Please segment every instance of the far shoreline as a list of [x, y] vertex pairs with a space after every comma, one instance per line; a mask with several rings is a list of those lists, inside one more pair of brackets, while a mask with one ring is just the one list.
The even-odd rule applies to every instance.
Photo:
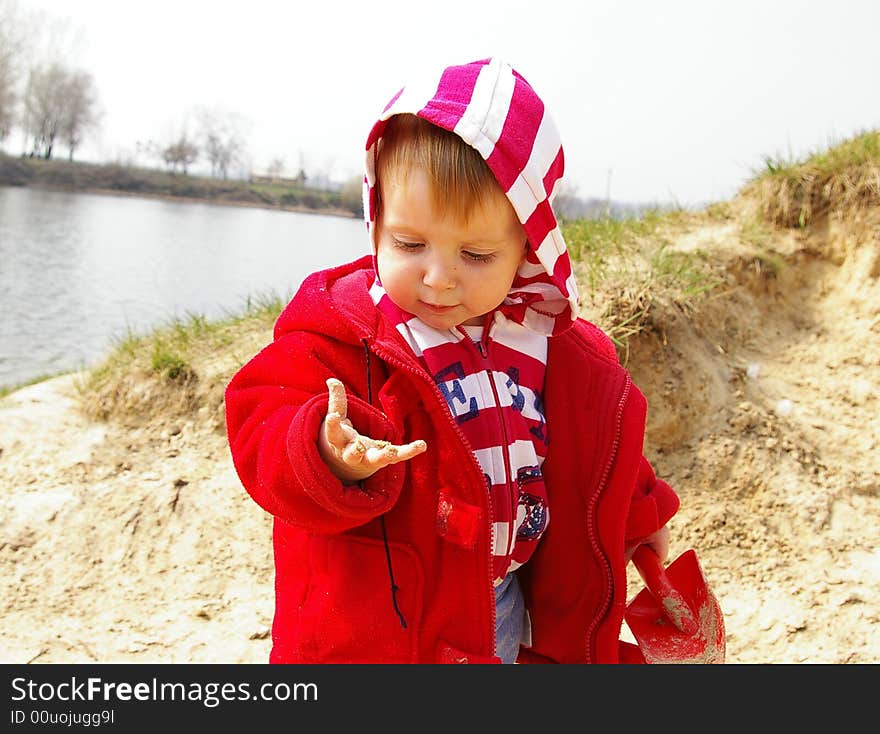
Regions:
[[96, 187], [78, 187], [47, 183], [10, 184], [0, 181], [0, 186], [6, 186], [10, 188], [24, 188], [71, 193], [77, 193], [148, 199], [185, 203], [199, 203], [227, 207], [257, 208], [266, 210], [310, 214], [319, 214], [353, 219], [360, 218], [357, 214], [343, 208], [317, 208], [295, 205], [271, 204], [264, 202], [214, 198], [205, 196], [189, 196], [177, 194], [134, 191]]
[[202, 202], [224, 206], [239, 206], [300, 213], [315, 213], [352, 218], [362, 218], [361, 185], [354, 179], [333, 188], [307, 186], [307, 179], [268, 178], [251, 176], [247, 179], [227, 179], [152, 168], [143, 168], [115, 163], [95, 163], [13, 156], [0, 152], [0, 186], [23, 187], [69, 192], [132, 196], [182, 202]]

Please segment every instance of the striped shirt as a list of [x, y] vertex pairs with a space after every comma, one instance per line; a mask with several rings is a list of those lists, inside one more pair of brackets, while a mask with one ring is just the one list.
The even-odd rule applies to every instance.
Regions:
[[549, 509], [541, 469], [546, 453], [548, 437], [542, 397], [548, 338], [508, 319], [498, 310], [488, 330], [478, 326], [439, 331], [428, 326], [419, 319], [399, 309], [390, 299], [377, 279], [369, 292], [379, 310], [390, 320], [432, 377], [465, 439], [473, 452], [485, 478], [491, 509], [493, 571], [496, 584], [530, 557], [549, 520]]

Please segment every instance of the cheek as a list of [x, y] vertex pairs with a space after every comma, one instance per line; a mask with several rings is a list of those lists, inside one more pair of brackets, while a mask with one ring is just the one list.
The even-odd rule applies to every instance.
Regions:
[[508, 279], [506, 270], [474, 270], [469, 271], [467, 278], [460, 281], [466, 299], [472, 307], [482, 310], [487, 310], [495, 307], [502, 301], [509, 291], [510, 280]]
[[387, 293], [393, 293], [395, 289], [395, 282], [394, 273], [384, 266], [385, 264], [381, 258], [378, 261], [378, 266], [377, 268], [379, 281]]
[[377, 258], [377, 267], [380, 281], [387, 292], [395, 291], [399, 291], [404, 288], [407, 281], [406, 262], [399, 257], [394, 252], [390, 252], [380, 246]]
[[380, 236], [377, 241], [376, 252], [376, 267], [380, 280], [384, 282], [389, 272], [389, 261], [392, 257], [387, 244]]
[[507, 266], [498, 270], [491, 279], [492, 287], [487, 287], [484, 279], [482, 287], [485, 289], [487, 296], [500, 302], [506, 297], [512, 287], [518, 268], [518, 263], [515, 268], [508, 264]]

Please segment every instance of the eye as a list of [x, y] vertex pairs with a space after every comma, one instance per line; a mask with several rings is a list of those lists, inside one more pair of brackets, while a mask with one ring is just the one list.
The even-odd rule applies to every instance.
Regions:
[[423, 243], [407, 241], [401, 240], [391, 235], [392, 244], [393, 242], [394, 247], [401, 249], [405, 251], [410, 252], [414, 251], [421, 247]]
[[483, 263], [491, 262], [496, 257], [495, 253], [478, 253], [466, 251], [462, 251], [465, 258], [474, 262]]

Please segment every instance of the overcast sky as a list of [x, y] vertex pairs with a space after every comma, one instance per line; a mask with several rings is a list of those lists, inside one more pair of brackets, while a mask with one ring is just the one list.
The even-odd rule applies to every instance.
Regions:
[[565, 147], [566, 179], [581, 196], [640, 202], [694, 204], [731, 197], [768, 155], [801, 156], [865, 129], [880, 127], [880, 0], [502, 0], [498, 3], [475, 0], [340, 0], [211, 2], [200, 0], [18, 0], [25, 10], [40, 10], [80, 31], [63, 61], [93, 73], [104, 113], [102, 127], [80, 157], [95, 160], [131, 160], [137, 142], [174, 134], [198, 106], [219, 107], [240, 116], [254, 171], [265, 169], [273, 158], [282, 158], [291, 176], [303, 161], [307, 171], [320, 171], [340, 181], [360, 173], [364, 139], [378, 112], [413, 72], [497, 55], [507, 59], [537, 89], [555, 118]]

